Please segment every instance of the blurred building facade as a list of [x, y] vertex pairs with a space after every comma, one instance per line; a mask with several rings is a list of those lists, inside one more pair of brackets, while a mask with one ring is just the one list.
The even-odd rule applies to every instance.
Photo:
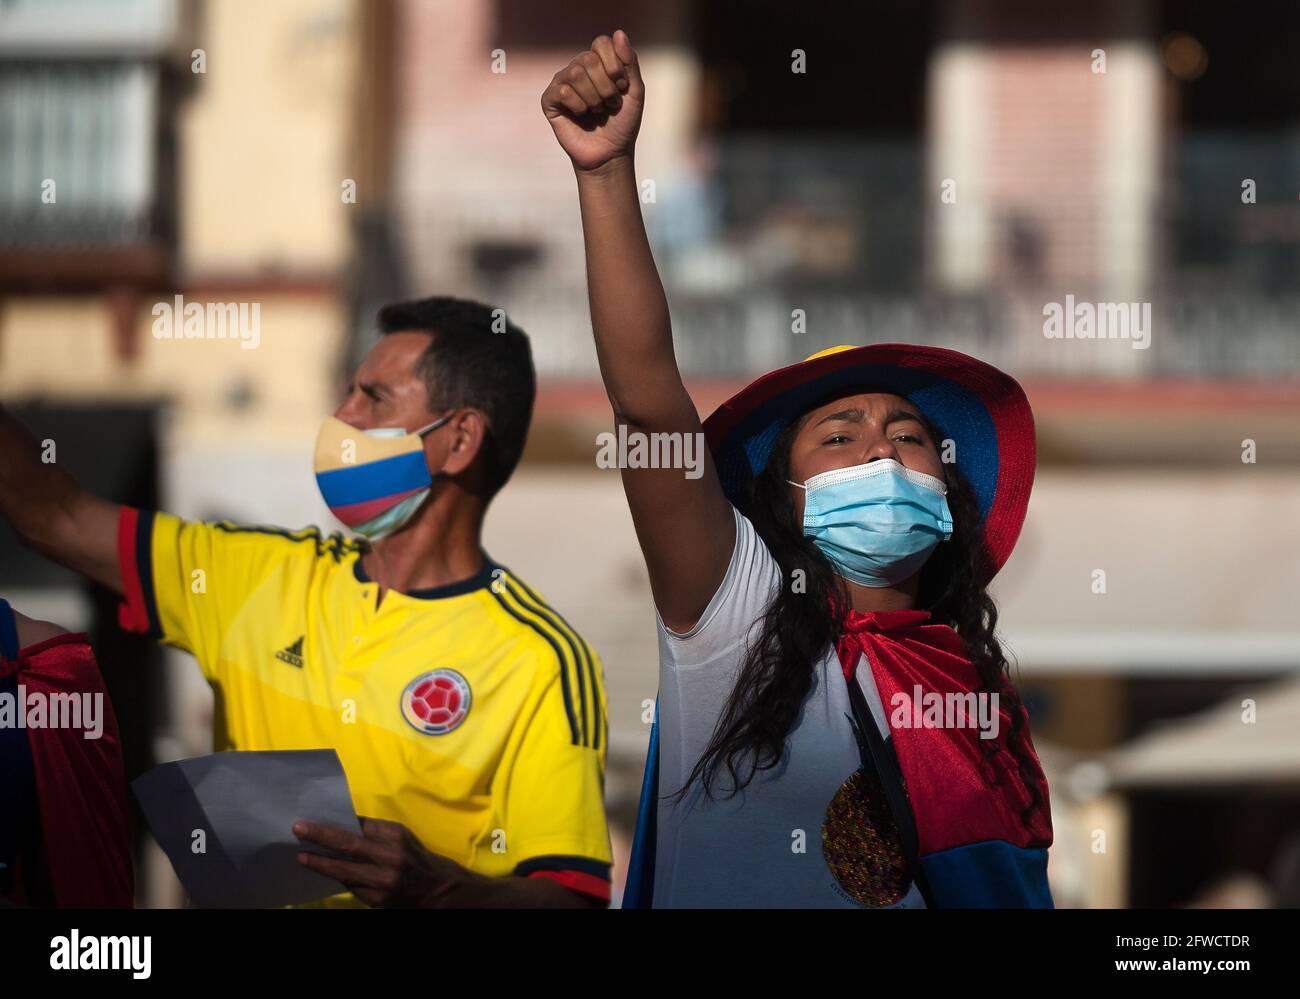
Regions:
[[[333, 410], [352, 323], [353, 205], [345, 201], [347, 180], [364, 188], [369, 162], [354, 145], [364, 135], [368, 17], [361, 4], [316, 2], [195, 4], [162, 0], [20, 0], [0, 6], [0, 392], [82, 482], [115, 500], [168, 509], [183, 516], [297, 525], [328, 521], [312, 480], [310, 448], [321, 417]], [[126, 739], [129, 778], [158, 762], [210, 751], [211, 694], [188, 656], [133, 642], [104, 648], [118, 637], [112, 600], [17, 548], [6, 527], [0, 584], [23, 611], [94, 633]], [[176, 904], [180, 894], [164, 858], [142, 842], [141, 901], [153, 905]], [[212, 306], [243, 305], [248, 323], [209, 321]], [[184, 304], [202, 307], [201, 338], [184, 337]]]
[[[1060, 905], [1186, 905], [1225, 875], [1245, 869], [1264, 879], [1300, 821], [1300, 750], [1264, 780], [1247, 764], [1233, 777], [1135, 776], [1118, 752], [1169, 719], [1190, 719], [1227, 698], [1260, 699], [1300, 666], [1300, 628], [1289, 608], [1300, 581], [1300, 533], [1284, 511], [1300, 508], [1300, 80], [1300, 13], [1285, 6], [1110, 1], [1046, 8], [1023, 1], [880, 3], [842, 16], [773, 2], [531, 3], [524, 0], [287, 0], [276, 2], [15, 0], [0, 7], [0, 327], [0, 394], [58, 430], [92, 481], [107, 454], [133, 473], [101, 481], [183, 515], [332, 526], [310, 479], [310, 444], [347, 368], [373, 343], [373, 308], [400, 295], [451, 293], [499, 303], [532, 335], [542, 387], [526, 462], [488, 518], [488, 549], [542, 589], [603, 654], [611, 703], [611, 808], [623, 828], [631, 821], [655, 685], [656, 653], [648, 586], [616, 475], [594, 468], [595, 437], [610, 421], [590, 342], [583, 253], [571, 172], [537, 107], [546, 81], [596, 34], [624, 27], [637, 45], [650, 92], [637, 155], [646, 217], [673, 309], [677, 352], [703, 413], [755, 375], [837, 343], [912, 341], [959, 348], [1007, 369], [1024, 383], [1038, 419], [1040, 470], [1022, 543], [996, 585], [1003, 634], [1030, 704], [1058, 810], [1053, 872]], [[206, 694], [191, 664], [171, 656], [159, 691], [139, 691], [155, 759], [204, 751]], [[154, 305], [184, 300], [260, 305], [260, 343], [156, 338]], [[1149, 305], [1148, 338], [1059, 339], [1045, 335], [1045, 305]], [[15, 555], [0, 580], [56, 619], [98, 613], [68, 578]], [[94, 423], [123, 427], [94, 450], [75, 451]]]

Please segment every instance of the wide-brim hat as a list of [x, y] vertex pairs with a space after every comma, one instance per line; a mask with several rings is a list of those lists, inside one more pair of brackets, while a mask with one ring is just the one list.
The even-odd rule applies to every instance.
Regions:
[[982, 540], [990, 577], [1002, 567], [1013, 549], [1025, 517], [1036, 466], [1036, 441], [1032, 412], [1022, 387], [1010, 376], [989, 364], [957, 351], [931, 346], [890, 343], [834, 347], [762, 376], [718, 407], [703, 424], [725, 494], [744, 514], [749, 481], [766, 467], [777, 437], [792, 421], [827, 399], [857, 391], [887, 391], [910, 400], [955, 446], [955, 466], [972, 485], [981, 515]]

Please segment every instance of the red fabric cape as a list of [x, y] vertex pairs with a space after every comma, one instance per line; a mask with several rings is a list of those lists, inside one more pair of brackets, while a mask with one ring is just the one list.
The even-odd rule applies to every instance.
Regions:
[[7, 673], [16, 667], [18, 684], [39, 695], [97, 693], [103, 694], [103, 730], [99, 739], [86, 739], [81, 728], [28, 728], [50, 885], [57, 907], [131, 907], [134, 903], [133, 868], [129, 845], [123, 764], [118, 726], [93, 653], [84, 633], [62, 634], [20, 650], [16, 662], [5, 664]]
[[[977, 670], [965, 654], [962, 638], [948, 625], [928, 624], [929, 611], [904, 610], [869, 613], [849, 611], [837, 650], [850, 683], [861, 652], [865, 653], [877, 684], [916, 821], [920, 856], [987, 840], [1003, 840], [1017, 847], [1049, 847], [1053, 837], [1046, 779], [1030, 739], [1026, 710], [1005, 693], [999, 695], [998, 751], [988, 758], [977, 727], [915, 727], [915, 690], [918, 685], [923, 695], [973, 692], [981, 690]], [[1013, 704], [1024, 720], [1023, 743], [1031, 757], [1041, 804], [1028, 827], [1020, 814], [1032, 799], [1016, 758], [1008, 749]], [[924, 718], [924, 700], [918, 709]]]

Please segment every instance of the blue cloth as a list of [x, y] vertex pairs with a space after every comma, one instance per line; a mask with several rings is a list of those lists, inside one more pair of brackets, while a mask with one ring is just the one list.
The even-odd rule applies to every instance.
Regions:
[[16, 659], [19, 651], [16, 620], [10, 604], [0, 597], [0, 656], [11, 661]]
[[658, 703], [656, 698], [655, 716], [651, 731], [631, 858], [621, 907], [626, 909], [647, 908], [652, 906], [655, 867], [655, 846], [657, 825], [658, 779]]
[[[20, 853], [30, 847], [34, 832], [39, 828], [34, 766], [26, 730], [15, 727], [0, 727], [0, 895], [11, 895], [14, 889], [15, 864]], [[0, 597], [0, 656], [11, 662], [16, 659], [19, 650], [15, 619], [9, 603]], [[18, 701], [18, 677], [16, 671], [0, 678], [0, 699]]]
[[1000, 840], [991, 840], [945, 850], [922, 857], [920, 862], [937, 908], [1054, 908], [1047, 877], [1047, 850], [1043, 848], [1022, 848]]

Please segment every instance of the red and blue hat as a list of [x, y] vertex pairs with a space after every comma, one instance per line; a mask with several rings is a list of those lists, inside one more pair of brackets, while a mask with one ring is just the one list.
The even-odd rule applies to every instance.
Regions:
[[908, 399], [955, 444], [956, 467], [972, 485], [980, 510], [984, 545], [992, 576], [1002, 567], [1012, 551], [1024, 521], [1036, 466], [1035, 428], [1031, 409], [1022, 387], [1005, 372], [966, 354], [940, 347], [889, 343], [855, 347], [842, 345], [818, 352], [801, 362], [766, 374], [723, 403], [703, 424], [725, 494], [743, 512], [749, 481], [766, 466], [777, 437], [792, 421], [829, 398], [859, 391], [887, 391]]

